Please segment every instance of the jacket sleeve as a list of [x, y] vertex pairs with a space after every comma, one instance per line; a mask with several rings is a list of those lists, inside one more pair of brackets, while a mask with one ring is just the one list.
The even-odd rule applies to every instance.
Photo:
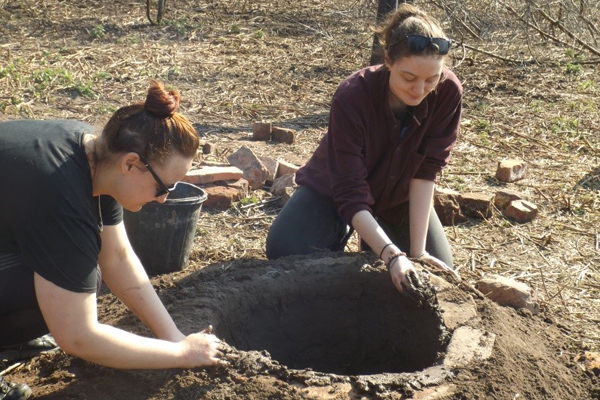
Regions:
[[327, 148], [328, 160], [328, 171], [331, 177], [331, 187], [334, 200], [338, 207], [338, 211], [344, 220], [349, 224], [356, 213], [362, 210], [366, 210], [372, 213], [371, 207], [375, 202], [366, 179], [368, 174], [364, 159], [364, 154], [366, 135], [365, 125], [360, 112], [351, 108], [335, 95], [331, 107]]
[[431, 120], [421, 146], [422, 151], [425, 157], [419, 169], [415, 174], [415, 178], [427, 180], [436, 181], [437, 175], [449, 162], [451, 151], [458, 137], [462, 106], [462, 86], [456, 77], [450, 73], [446, 80], [440, 84], [438, 88], [439, 94], [435, 107], [431, 112]]

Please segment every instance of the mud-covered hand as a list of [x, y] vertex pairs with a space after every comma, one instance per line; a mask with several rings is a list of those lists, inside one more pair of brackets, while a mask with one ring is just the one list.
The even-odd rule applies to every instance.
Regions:
[[422, 286], [415, 268], [412, 262], [406, 256], [400, 256], [392, 259], [388, 266], [389, 271], [393, 282], [398, 291], [407, 295], [411, 296], [414, 291]]
[[453, 276], [459, 282], [461, 279], [458, 273], [441, 260], [435, 257], [424, 251], [417, 259], [426, 263], [434, 267], [443, 272]]
[[218, 363], [220, 354], [218, 348], [221, 342], [215, 335], [203, 332], [188, 335], [183, 341], [179, 342], [182, 347], [182, 354], [184, 361], [184, 368], [192, 368], [202, 366], [210, 366]]

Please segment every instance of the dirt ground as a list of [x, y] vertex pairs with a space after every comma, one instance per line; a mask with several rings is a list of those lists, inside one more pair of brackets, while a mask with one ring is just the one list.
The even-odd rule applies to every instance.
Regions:
[[[198, 329], [199, 320], [212, 324], [216, 333], [234, 347], [223, 356], [229, 365], [205, 369], [158, 371], [123, 371], [100, 367], [63, 354], [39, 356], [10, 377], [33, 384], [39, 399], [215, 399], [236, 398], [259, 399], [300, 399], [319, 398], [342, 399], [398, 399], [405, 398], [428, 399], [592, 399], [591, 379], [570, 359], [560, 325], [547, 315], [537, 316], [502, 308], [486, 299], [468, 295], [463, 289], [439, 290], [438, 299], [475, 311], [474, 315], [457, 317], [461, 324], [496, 335], [491, 358], [460, 366], [425, 368], [440, 364], [436, 352], [446, 350], [447, 332], [435, 308], [419, 307], [399, 294], [392, 285], [383, 266], [375, 263], [372, 255], [351, 253], [347, 256], [324, 254], [310, 257], [297, 257], [277, 262], [249, 259], [211, 265], [173, 281], [166, 276], [161, 277], [161, 296], [184, 332], [191, 333]], [[106, 321], [139, 334], [149, 334], [111, 295], [104, 295], [100, 306]], [[444, 313], [446, 324], [452, 319]]]
[[[458, 293], [471, 296], [477, 314], [468, 318], [470, 327], [496, 335], [490, 358], [455, 368], [446, 368], [442, 378], [416, 378], [405, 371], [374, 375], [372, 370], [338, 370], [334, 373], [316, 357], [307, 361], [321, 367], [308, 370], [286, 351], [311, 354], [306, 348], [268, 348], [278, 339], [271, 335], [279, 325], [265, 318], [282, 314], [282, 299], [296, 299], [285, 292], [294, 282], [306, 284], [312, 294], [319, 283], [335, 281], [337, 267], [324, 273], [318, 282], [299, 272], [322, 258], [265, 262], [263, 239], [280, 207], [267, 190], [257, 190], [226, 212], [202, 210], [189, 265], [182, 271], [153, 278], [154, 285], [183, 332], [190, 333], [214, 324], [216, 333], [235, 346], [227, 356], [231, 366], [206, 369], [153, 371], [111, 370], [59, 353], [12, 365], [7, 379], [29, 383], [38, 399], [301, 399], [305, 398], [526, 399], [599, 399], [598, 377], [586, 372], [576, 357], [583, 351], [600, 351], [600, 162], [600, 98], [597, 5], [583, 1], [576, 11], [567, 1], [550, 4], [516, 1], [482, 6], [478, 2], [420, 1], [415, 2], [437, 16], [458, 45], [450, 56], [452, 67], [464, 85], [464, 108], [461, 134], [450, 164], [440, 178], [438, 185], [460, 191], [493, 194], [499, 187], [522, 191], [541, 211], [532, 223], [515, 224], [495, 210], [488, 220], [473, 219], [446, 229], [464, 285], [457, 287]], [[206, 1], [170, 0], [161, 26], [149, 25], [144, 2], [116, 1], [0, 0], [0, 120], [27, 118], [75, 118], [100, 127], [119, 106], [143, 99], [150, 79], [157, 78], [179, 89], [183, 95], [182, 110], [196, 126], [204, 141], [214, 143], [219, 150], [206, 158], [218, 162], [244, 144], [254, 151], [300, 165], [309, 158], [327, 127], [329, 101], [340, 81], [369, 62], [372, 38], [369, 28], [375, 18], [376, 3], [369, 1], [300, 0], [286, 3], [267, 0]], [[536, 316], [498, 306], [467, 289], [478, 279], [493, 272], [529, 284], [538, 296], [542, 312]], [[110, 293], [99, 296], [99, 316], [103, 322], [143, 334], [150, 334]], [[267, 120], [298, 131], [295, 145], [250, 141], [253, 120]], [[526, 178], [508, 185], [494, 178], [497, 162], [506, 157], [526, 160], [529, 170]], [[336, 336], [321, 325], [322, 336], [306, 331], [307, 338], [327, 338], [359, 349], [366, 344], [353, 341], [353, 333], [367, 328], [344, 321]], [[348, 245], [347, 270], [358, 271], [366, 264], [377, 268], [369, 254], [358, 254], [355, 240]], [[239, 284], [258, 281], [262, 275], [273, 281], [274, 304], [263, 296], [271, 285], [247, 290]], [[331, 315], [342, 315], [343, 299], [357, 301], [350, 292], [333, 292]], [[318, 294], [301, 299], [302, 303], [324, 311], [328, 302], [313, 304]], [[298, 281], [278, 281], [285, 271], [298, 272]], [[250, 328], [246, 342], [236, 342], [236, 334]], [[368, 348], [385, 359], [390, 349]], [[385, 332], [374, 319], [372, 335]], [[365, 365], [364, 358], [341, 363]], [[243, 308], [249, 300], [256, 308]], [[390, 339], [376, 336], [378, 343]]]

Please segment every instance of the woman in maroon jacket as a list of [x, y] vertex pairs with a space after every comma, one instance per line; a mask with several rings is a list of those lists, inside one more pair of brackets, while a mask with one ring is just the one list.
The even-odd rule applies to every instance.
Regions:
[[402, 4], [377, 30], [384, 53], [385, 64], [359, 70], [343, 81], [333, 97], [328, 130], [309, 162], [297, 172], [296, 180], [300, 187], [277, 217], [270, 230], [266, 243], [267, 257], [273, 259], [288, 255], [310, 253], [322, 248], [342, 252], [353, 229], [357, 231], [363, 241], [386, 262], [394, 284], [401, 291], [414, 267], [407, 255], [427, 262], [452, 273], [452, 255], [442, 226], [432, 206], [432, 201], [436, 176], [447, 163], [458, 133], [461, 113], [462, 87], [456, 76], [443, 64], [451, 45], [436, 20], [412, 5]]

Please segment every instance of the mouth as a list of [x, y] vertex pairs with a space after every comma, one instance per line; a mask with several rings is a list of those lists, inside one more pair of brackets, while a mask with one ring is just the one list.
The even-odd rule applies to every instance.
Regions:
[[409, 97], [409, 101], [412, 103], [420, 103], [421, 99], [422, 101], [422, 96], [416, 96], [418, 97], [410, 96]]

